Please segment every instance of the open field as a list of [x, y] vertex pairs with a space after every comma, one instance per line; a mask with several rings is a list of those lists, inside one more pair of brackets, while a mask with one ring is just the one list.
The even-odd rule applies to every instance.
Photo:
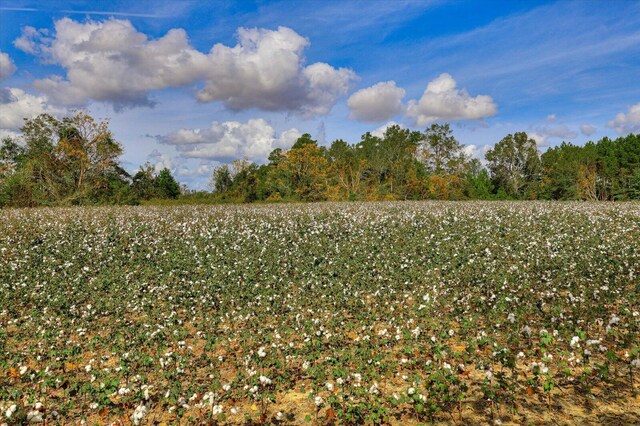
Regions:
[[470, 424], [637, 424], [640, 420], [640, 204], [615, 203], [472, 202], [466, 203], [392, 202], [388, 203], [194, 207], [125, 207], [13, 210], [0, 210], [0, 424], [44, 420], [51, 424], [198, 424], [267, 422], [277, 424], [447, 423]]

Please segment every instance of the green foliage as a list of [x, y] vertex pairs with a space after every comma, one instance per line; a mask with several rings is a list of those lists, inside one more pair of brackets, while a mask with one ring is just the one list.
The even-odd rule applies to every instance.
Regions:
[[423, 151], [424, 157], [428, 170], [436, 174], [441, 174], [445, 173], [450, 174], [456, 173], [464, 163], [465, 158], [462, 152], [463, 145], [453, 136], [453, 132], [448, 124], [433, 124], [424, 132]]
[[160, 171], [155, 180], [155, 186], [157, 189], [158, 195], [162, 198], [177, 198], [180, 194], [180, 187], [178, 183], [171, 174], [170, 169], [165, 168]]
[[65, 117], [59, 120], [48, 114], [42, 114], [26, 121], [22, 129], [22, 143], [9, 139], [3, 140], [0, 149], [0, 201], [3, 205], [21, 207], [49, 205], [97, 204], [123, 202], [130, 204], [134, 201], [128, 188], [130, 177], [118, 166], [118, 159], [122, 152], [122, 146], [114, 140], [106, 122], [97, 122], [90, 116], [83, 112], [78, 112], [70, 117]]
[[317, 146], [317, 141], [313, 140], [310, 134], [306, 133], [305, 133], [297, 139], [291, 149], [293, 150], [300, 149], [306, 146], [307, 145], [313, 145]]
[[501, 188], [510, 197], [519, 199], [526, 198], [537, 198], [537, 194], [533, 192], [534, 184], [541, 179], [539, 154], [534, 140], [530, 138], [523, 132], [518, 132], [512, 135], [510, 133], [485, 154], [493, 181], [497, 188]]
[[229, 166], [225, 164], [221, 166], [214, 169], [212, 176], [210, 185], [215, 193], [223, 193], [230, 189], [232, 185], [233, 181]]
[[150, 163], [145, 163], [131, 179], [131, 188], [138, 198], [142, 200], [161, 199], [176, 199], [181, 193], [181, 189], [178, 183], [167, 168], [162, 169], [158, 174]]
[[278, 148], [270, 154], [268, 163], [260, 166], [238, 161], [231, 167], [224, 165], [214, 170], [210, 184], [221, 200], [241, 202], [284, 201], [429, 199], [459, 200], [464, 199], [502, 200], [525, 199], [584, 200], [623, 200], [640, 199], [640, 137], [632, 135], [613, 141], [605, 138], [596, 143], [590, 142], [581, 147], [566, 143], [549, 149], [541, 155], [534, 140], [523, 132], [508, 135], [486, 153], [487, 168], [478, 160], [464, 155], [464, 145], [457, 141], [449, 124], [434, 124], [421, 133], [391, 125], [381, 137], [365, 133], [357, 144], [350, 144], [338, 138], [327, 148], [321, 147], [307, 134], [300, 137], [288, 152]]
[[138, 204], [141, 200], [148, 204], [238, 203], [298, 201], [418, 200], [425, 199], [450, 200], [506, 200], [529, 199], [562, 200], [640, 200], [640, 135], [631, 135], [613, 140], [607, 138], [580, 146], [563, 143], [540, 154], [534, 140], [523, 132], [507, 135], [486, 153], [486, 169], [480, 161], [465, 154], [465, 146], [456, 139], [449, 124], [433, 124], [422, 132], [404, 129], [397, 125], [390, 126], [380, 138], [366, 132], [355, 145], [337, 138], [329, 147], [319, 146], [310, 134], [303, 134], [288, 151], [278, 148], [269, 153], [267, 164], [256, 164], [243, 159], [214, 168], [209, 184], [213, 194], [188, 196], [167, 168], [157, 172], [151, 164], [144, 164], [132, 177], [117, 164], [123, 148], [113, 138], [106, 122], [97, 122], [87, 114], [78, 111], [74, 116], [57, 119], [47, 113], [25, 121], [20, 139], [4, 138], [0, 144], [0, 205], [17, 207], [96, 204]]

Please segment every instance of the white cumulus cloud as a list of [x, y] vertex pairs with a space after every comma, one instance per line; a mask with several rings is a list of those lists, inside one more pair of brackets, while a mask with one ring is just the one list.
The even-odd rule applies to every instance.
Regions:
[[7, 53], [0, 51], [0, 82], [10, 77], [16, 70], [16, 66]]
[[[563, 140], [576, 138], [578, 136], [577, 132], [573, 131], [554, 114], [547, 116], [545, 120], [542, 124], [538, 124], [531, 127], [531, 131], [527, 132], [528, 136], [534, 140], [535, 140], [538, 146], [543, 146], [548, 144], [550, 139], [559, 139]], [[579, 127], [582, 129], [583, 126]]]
[[403, 128], [404, 128], [404, 126], [394, 121], [390, 121], [385, 124], [377, 128], [371, 132], [371, 135], [376, 137], [383, 138], [386, 132], [389, 127], [398, 125], [399, 126]]
[[637, 103], [629, 108], [626, 114], [621, 112], [616, 115], [614, 119], [608, 122], [608, 127], [615, 129], [620, 135], [637, 132], [640, 132], [640, 103]]
[[166, 168], [172, 171], [176, 169], [176, 165], [173, 158], [165, 153], [161, 153], [159, 150], [155, 149], [148, 155], [148, 159], [150, 163], [154, 168], [155, 171], [159, 173], [162, 169]]
[[254, 107], [274, 111], [296, 111], [308, 116], [327, 114], [339, 97], [347, 93], [350, 82], [357, 77], [354, 72], [345, 68], [337, 69], [325, 63], [315, 63], [305, 67], [303, 52], [310, 42], [289, 28], [279, 26], [278, 30], [240, 28], [237, 32], [238, 44], [233, 47], [218, 44], [214, 45], [209, 54], [210, 66], [206, 75], [206, 85], [197, 95], [201, 102], [222, 101], [228, 108], [236, 110]]
[[15, 130], [21, 128], [24, 123], [24, 118], [28, 119], [43, 113], [48, 113], [54, 115], [60, 115], [66, 110], [49, 105], [47, 97], [42, 95], [36, 96], [17, 88], [0, 88], [0, 129], [11, 129]]
[[10, 130], [0, 128], [0, 141], [5, 138], [9, 138], [14, 139], [19, 138], [21, 134], [18, 132]]
[[469, 158], [481, 160], [483, 163], [485, 159], [484, 157], [487, 151], [493, 147], [490, 145], [483, 145], [479, 146], [474, 144], [470, 144], [464, 146], [462, 150], [465, 155]]
[[527, 134], [529, 138], [534, 140], [535, 141], [537, 146], [543, 146], [547, 145], [548, 141], [548, 136], [538, 132], [527, 132]]
[[232, 47], [216, 43], [208, 53], [201, 52], [191, 46], [186, 32], [182, 29], [171, 29], [162, 37], [153, 39], [138, 31], [129, 20], [112, 19], [101, 21], [77, 22], [67, 17], [55, 22], [55, 31], [52, 36], [46, 31], [24, 26], [21, 37], [13, 42], [16, 47], [28, 53], [40, 56], [43, 61], [62, 66], [66, 71], [66, 76], [54, 75], [34, 82], [34, 86], [55, 102], [67, 105], [81, 105], [93, 100], [112, 104], [115, 109], [154, 104], [149, 96], [151, 91], [194, 84], [205, 84], [196, 96], [200, 102], [221, 101], [229, 109], [259, 108], [264, 110], [297, 112], [307, 116], [327, 114], [339, 97], [347, 93], [350, 82], [357, 77], [352, 71], [344, 68], [338, 69], [320, 62], [305, 66], [303, 52], [310, 42], [289, 28], [281, 27], [276, 30], [238, 28], [238, 44]]
[[456, 82], [451, 75], [444, 73], [430, 82], [420, 99], [408, 101], [407, 116], [413, 120], [416, 125], [423, 126], [438, 121], [460, 120], [465, 119], [474, 120], [492, 116], [497, 113], [497, 106], [491, 97], [486, 95], [480, 95], [473, 97], [464, 89], [457, 89]]
[[176, 175], [181, 177], [194, 178], [199, 178], [205, 176], [210, 176], [214, 169], [214, 165], [207, 163], [202, 163], [195, 167], [189, 167], [185, 165], [179, 167], [176, 171]]
[[28, 27], [23, 30], [23, 35], [14, 42], [15, 46], [27, 52], [40, 55], [45, 61], [60, 65], [67, 70], [66, 78], [54, 76], [35, 81], [33, 86], [49, 96], [52, 101], [67, 105], [81, 105], [90, 100], [109, 102], [117, 108], [138, 105], [148, 105], [152, 104], [147, 91], [190, 84], [203, 74], [208, 65], [207, 56], [191, 47], [186, 32], [181, 29], [173, 29], [159, 39], [151, 40], [144, 34], [137, 31], [129, 21], [113, 19], [101, 22], [90, 21], [81, 23], [68, 18], [63, 18], [55, 22], [55, 37], [50, 37], [44, 32]]
[[186, 158], [196, 158], [226, 162], [238, 159], [246, 158], [252, 161], [263, 162], [272, 150], [278, 148], [289, 149], [302, 134], [295, 128], [284, 131], [277, 137], [276, 132], [272, 126], [263, 119], [251, 119], [244, 123], [235, 121], [219, 122], [214, 121], [208, 129], [182, 129], [158, 138], [161, 143], [172, 145]]
[[387, 120], [403, 112], [404, 108], [402, 100], [406, 93], [404, 89], [397, 87], [395, 81], [389, 81], [385, 82], [380, 82], [372, 86], [359, 90], [349, 97], [347, 103], [350, 110], [350, 118], [363, 121], [377, 122]]
[[30, 26], [26, 26], [22, 28], [20, 37], [16, 39], [13, 43], [15, 47], [25, 52], [30, 54], [44, 57], [46, 55], [48, 48], [47, 46], [53, 41], [49, 36], [49, 31], [46, 29], [37, 29]]
[[597, 130], [595, 126], [587, 124], [581, 124], [579, 128], [581, 133], [585, 136], [590, 136], [595, 133], [596, 129]]

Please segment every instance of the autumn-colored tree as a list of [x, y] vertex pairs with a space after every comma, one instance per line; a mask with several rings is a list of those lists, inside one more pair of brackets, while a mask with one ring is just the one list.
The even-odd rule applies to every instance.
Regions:
[[587, 165], [583, 164], [580, 165], [577, 180], [577, 194], [580, 199], [590, 201], [594, 201], [598, 199], [596, 187], [596, 182], [597, 176], [596, 167], [593, 165]]
[[442, 200], [451, 200], [460, 199], [462, 196], [461, 181], [456, 175], [431, 175], [429, 183], [429, 193], [431, 198]]
[[310, 201], [316, 201], [324, 199], [327, 186], [328, 161], [321, 150], [316, 143], [305, 143], [296, 148], [292, 148], [286, 155], [284, 161], [277, 166], [289, 177], [293, 191], [301, 200]]
[[87, 114], [81, 111], [69, 117], [58, 119], [48, 114], [43, 114], [27, 120], [22, 128], [20, 163], [17, 169], [9, 181], [0, 186], [9, 205], [45, 205], [107, 202], [115, 192], [119, 192], [118, 199], [132, 199], [124, 194], [129, 189], [128, 175], [118, 164], [118, 159], [122, 152], [122, 147], [112, 136], [106, 121], [97, 121]]
[[54, 152], [62, 173], [72, 182], [71, 192], [77, 193], [95, 190], [108, 184], [106, 176], [109, 171], [113, 170], [117, 163], [119, 157], [122, 153], [122, 146], [115, 141], [108, 127], [108, 121], [97, 121], [86, 113], [79, 111], [74, 116], [63, 118], [59, 125], [58, 142], [54, 148]]

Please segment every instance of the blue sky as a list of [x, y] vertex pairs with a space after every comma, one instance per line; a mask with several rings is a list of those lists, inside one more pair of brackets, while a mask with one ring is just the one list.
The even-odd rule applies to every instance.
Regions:
[[380, 131], [389, 121], [414, 129], [423, 129], [433, 122], [451, 122], [457, 137], [477, 157], [508, 133], [526, 131], [539, 142], [541, 151], [564, 140], [578, 143], [640, 131], [640, 1], [385, 1], [216, 1], [16, 1], [0, 3], [0, 75], [1, 79], [0, 134], [18, 134], [21, 117], [46, 112], [61, 115], [74, 108], [85, 108], [96, 117], [109, 118], [116, 138], [125, 146], [124, 164], [129, 171], [148, 161], [158, 167], [169, 166], [180, 181], [194, 188], [204, 188], [213, 166], [241, 157], [261, 162], [273, 147], [287, 148], [300, 133], [310, 133], [326, 145], [338, 137], [356, 143], [365, 131]]

